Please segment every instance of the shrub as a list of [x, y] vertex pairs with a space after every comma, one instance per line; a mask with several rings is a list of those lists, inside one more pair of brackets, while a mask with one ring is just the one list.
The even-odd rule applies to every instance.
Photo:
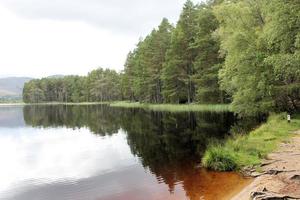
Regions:
[[215, 147], [209, 147], [204, 156], [202, 160], [202, 163], [204, 167], [218, 171], [232, 171], [237, 169], [238, 165], [236, 161], [238, 161], [237, 160], [233, 153], [229, 151], [224, 150], [221, 146], [217, 146]]

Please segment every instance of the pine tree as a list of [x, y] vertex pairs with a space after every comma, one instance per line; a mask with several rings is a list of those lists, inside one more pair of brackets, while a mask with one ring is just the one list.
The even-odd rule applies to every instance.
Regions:
[[166, 102], [172, 102], [183, 103], [185, 102], [190, 103], [194, 100], [195, 94], [195, 85], [192, 79], [195, 72], [193, 63], [196, 57], [197, 53], [195, 49], [191, 47], [194, 43], [196, 38], [197, 11], [197, 6], [194, 5], [192, 1], [188, 0], [185, 4], [179, 20], [174, 31], [173, 31], [170, 48], [167, 53], [165, 67], [163, 76], [164, 82], [164, 97]]
[[197, 36], [195, 41], [192, 47], [197, 51], [197, 55], [196, 59], [194, 63], [194, 67], [196, 72], [194, 76], [194, 80], [196, 85], [196, 98], [197, 102], [202, 103], [219, 103], [223, 102], [223, 92], [219, 90], [218, 78], [218, 74], [220, 67], [223, 62], [223, 58], [220, 58], [219, 53], [220, 45], [218, 40], [214, 34], [219, 25], [218, 22], [213, 13], [211, 7], [205, 5], [200, 6], [197, 18]]

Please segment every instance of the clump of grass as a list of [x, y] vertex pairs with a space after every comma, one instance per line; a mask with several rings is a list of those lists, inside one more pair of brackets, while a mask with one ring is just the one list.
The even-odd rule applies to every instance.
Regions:
[[113, 102], [109, 104], [109, 106], [114, 107], [130, 108], [142, 108], [146, 106], [146, 104], [142, 104], [138, 102], [134, 102], [122, 101], [115, 101], [117, 102]]
[[234, 156], [234, 155], [218, 146], [214, 147], [212, 145], [206, 152], [203, 158], [202, 163], [205, 166], [203, 167], [208, 167], [214, 170], [221, 171], [232, 171], [236, 169], [237, 167], [237, 162], [235, 157]]
[[122, 101], [124, 102], [115, 102], [110, 104], [110, 106], [114, 107], [133, 108], [139, 108], [156, 111], [180, 112], [197, 111], [203, 111], [218, 112], [222, 112], [229, 111], [230, 109], [230, 105], [226, 104], [214, 104], [216, 105], [210, 104], [161, 104], [146, 104], [137, 102], [131, 103], [133, 102], [126, 102]]
[[229, 171], [236, 170], [240, 169], [245, 166], [255, 166], [259, 164], [263, 158], [267, 157], [266, 156], [277, 148], [279, 143], [286, 141], [291, 136], [293, 131], [300, 129], [300, 116], [295, 116], [291, 123], [289, 123], [285, 120], [284, 115], [280, 114], [278, 115], [271, 115], [266, 123], [262, 125], [258, 128], [247, 135], [237, 135], [227, 140], [224, 144], [218, 145], [211, 145], [206, 151], [202, 160], [202, 164], [204, 167], [219, 171]]

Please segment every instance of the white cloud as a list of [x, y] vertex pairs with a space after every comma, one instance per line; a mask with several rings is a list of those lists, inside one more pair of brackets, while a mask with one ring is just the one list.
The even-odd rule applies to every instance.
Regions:
[[153, 28], [158, 25], [163, 17], [167, 17], [173, 22], [175, 22], [180, 13], [181, 8], [185, 0], [166, 0], [162, 1], [158, 0], [147, 1], [133, 0], [129, 1], [115, 0], [106, 1], [98, 0], [62, 0], [58, 1], [48, 0], [0, 0], [0, 76], [23, 76], [42, 77], [57, 74], [76, 74], [85, 75], [90, 71], [100, 66], [118, 70], [122, 70], [128, 52], [133, 49], [139, 37], [147, 34]]
[[8, 8], [18, 13], [18, 15], [34, 19], [44, 19], [67, 20], [78, 20], [93, 24], [102, 28], [125, 32], [138, 32], [147, 30], [147, 25], [156, 25], [157, 21], [161, 20], [162, 17], [168, 17], [172, 20], [176, 19], [178, 12], [181, 8], [182, 5], [185, 0], [176, 0], [178, 1], [170, 0], [130, 0], [126, 1], [122, 0], [64, 0], [57, 1], [51, 0], [1, 0], [2, 4]]
[[1, 29], [0, 38], [0, 53], [1, 57], [0, 62], [1, 75], [8, 75], [45, 76], [53, 74], [85, 74], [89, 71], [99, 66], [108, 67], [120, 70], [126, 57], [127, 51], [132, 48], [137, 38], [129, 36], [125, 36], [118, 34], [113, 34], [108, 31], [99, 29], [82, 22], [72, 21], [38, 20], [20, 19], [8, 11], [0, 7], [0, 25]]

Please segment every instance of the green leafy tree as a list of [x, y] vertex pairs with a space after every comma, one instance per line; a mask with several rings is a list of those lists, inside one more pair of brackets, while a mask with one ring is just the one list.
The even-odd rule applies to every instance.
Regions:
[[225, 2], [215, 8], [215, 14], [220, 24], [219, 34], [223, 53], [226, 57], [224, 66], [220, 72], [220, 81], [222, 88], [232, 95], [234, 111], [243, 115], [253, 115], [262, 112], [267, 112], [277, 109], [289, 111], [299, 110], [299, 64], [297, 54], [299, 51], [297, 45], [297, 39], [299, 31], [299, 4], [295, 1], [291, 0], [283, 2], [278, 0], [264, 1], [259, 1], [251, 0], [247, 1], [239, 0], [241, 1]]

